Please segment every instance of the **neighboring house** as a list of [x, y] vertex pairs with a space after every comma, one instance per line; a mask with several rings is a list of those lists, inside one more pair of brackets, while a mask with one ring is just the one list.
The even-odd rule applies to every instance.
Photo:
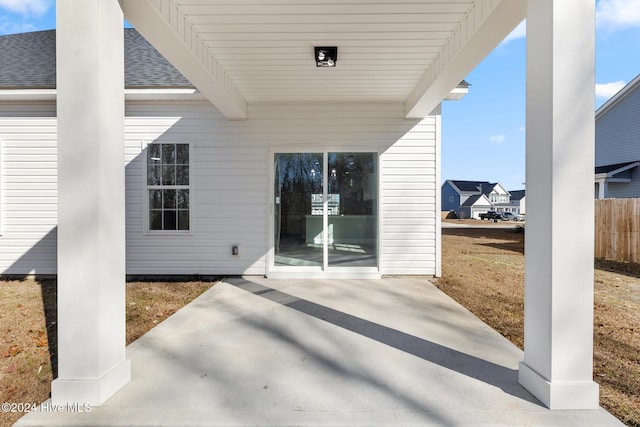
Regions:
[[481, 214], [485, 213], [490, 210], [493, 210], [494, 206], [487, 197], [485, 194], [471, 196], [466, 199], [457, 210], [457, 216], [460, 218], [468, 218], [479, 219]]
[[595, 195], [596, 199], [609, 198], [635, 198], [640, 197], [640, 145], [640, 74], [599, 108], [595, 114]]
[[511, 196], [510, 198], [511, 212], [520, 214], [525, 215], [526, 213], [526, 205], [525, 201], [526, 197], [525, 194], [525, 190], [511, 190], [509, 192]]
[[470, 218], [479, 219], [481, 214], [491, 210], [502, 212], [518, 212], [512, 208], [510, 201], [511, 195], [501, 184], [484, 181], [447, 180], [441, 187], [441, 210], [445, 212], [455, 212], [459, 218]]

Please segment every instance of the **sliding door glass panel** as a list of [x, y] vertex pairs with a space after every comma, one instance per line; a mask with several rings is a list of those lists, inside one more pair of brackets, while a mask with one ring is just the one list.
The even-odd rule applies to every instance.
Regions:
[[274, 155], [275, 169], [274, 196], [275, 266], [323, 266], [323, 155], [319, 153], [278, 153]]
[[377, 266], [377, 204], [378, 194], [377, 153], [328, 153], [328, 178], [328, 265], [338, 267], [357, 266], [362, 267]]

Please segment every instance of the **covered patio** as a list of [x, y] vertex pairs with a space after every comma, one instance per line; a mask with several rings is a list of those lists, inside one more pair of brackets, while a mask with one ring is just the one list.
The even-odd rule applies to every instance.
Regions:
[[[343, 2], [180, 0], [60, 0], [57, 6], [58, 226], [59, 377], [52, 384], [52, 403], [103, 405], [117, 410], [97, 409], [89, 415], [116, 418], [133, 410], [136, 395], [147, 395], [151, 406], [139, 406], [150, 419], [159, 406], [169, 410], [174, 382], [161, 392], [153, 381], [163, 378], [189, 378], [173, 414], [174, 419], [208, 411], [210, 393], [229, 392], [240, 398], [229, 412], [218, 399], [219, 416], [228, 420], [256, 420], [253, 409], [273, 407], [273, 422], [294, 416], [343, 416], [351, 420], [374, 408], [389, 408], [376, 415], [451, 424], [487, 419], [510, 411], [537, 417], [564, 417], [566, 412], [549, 413], [517, 384], [516, 379], [549, 409], [591, 411], [571, 414], [577, 418], [598, 413], [598, 387], [592, 378], [593, 278], [594, 0], [495, 0], [386, 2], [375, 0]], [[125, 249], [123, 18], [127, 19], [229, 120], [253, 121], [261, 113], [263, 121], [279, 105], [328, 110], [347, 105], [349, 109], [394, 104], [404, 109], [404, 120], [430, 119], [428, 125], [438, 129], [440, 104], [474, 67], [526, 16], [527, 20], [527, 217], [524, 357], [485, 327], [469, 328], [458, 323], [470, 315], [436, 299], [405, 297], [386, 280], [361, 286], [354, 282], [328, 283], [295, 297], [286, 283], [250, 281], [216, 287], [209, 296], [232, 297], [233, 305], [213, 304], [198, 323], [177, 315], [167, 325], [181, 326], [156, 343], [153, 333], [125, 353], [124, 337]], [[202, 350], [224, 336], [215, 328], [231, 318], [254, 330], [272, 354], [271, 364], [259, 366], [250, 334], [227, 341], [222, 357], [208, 362], [197, 347], [175, 356], [179, 363], [171, 364], [161, 348], [152, 353], [146, 346], [175, 346], [190, 333], [203, 333]], [[434, 172], [422, 197], [429, 244], [425, 261], [439, 275], [439, 133], [435, 133], [432, 159], [423, 163]], [[320, 376], [309, 384], [305, 377], [285, 376], [287, 363], [300, 363], [307, 347]], [[331, 128], [333, 123], [297, 122], [279, 118], [268, 125], [291, 131], [286, 137], [292, 147], [299, 142], [296, 130], [312, 127]], [[338, 46], [338, 66], [317, 74], [313, 47]], [[394, 210], [393, 206], [381, 215], [381, 274], [404, 274], [397, 252], [395, 270], [384, 266], [389, 230], [384, 228]], [[241, 395], [257, 373], [268, 376], [259, 382], [265, 394], [277, 391], [272, 400], [256, 399], [257, 394]], [[238, 363], [248, 370], [236, 376], [225, 370], [226, 363]], [[273, 259], [272, 233], [265, 233], [266, 260]], [[401, 376], [386, 379], [367, 372], [375, 367]], [[372, 125], [358, 139], [385, 136]], [[279, 344], [290, 349], [285, 364], [278, 364]], [[272, 308], [283, 315], [272, 320], [278, 324], [261, 323]], [[397, 305], [382, 307], [383, 293], [389, 293]], [[319, 393], [309, 402], [302, 393], [308, 386]], [[333, 333], [350, 335], [355, 341], [334, 341]], [[278, 406], [301, 398], [300, 409]], [[379, 366], [378, 356], [388, 351], [386, 366]], [[340, 359], [344, 351], [355, 351], [355, 357]], [[350, 410], [348, 396], [361, 401]], [[357, 313], [364, 298], [367, 315]], [[199, 387], [195, 374], [208, 378]], [[281, 304], [290, 297], [303, 303]], [[252, 309], [244, 315], [236, 305]], [[332, 288], [350, 285], [334, 294]], [[490, 406], [501, 410], [484, 412]], [[201, 300], [190, 308], [197, 311]]]
[[550, 411], [518, 383], [518, 363], [523, 356], [520, 350], [424, 279], [416, 278], [369, 280], [292, 280], [251, 278], [225, 279], [127, 348], [127, 356], [133, 367], [132, 381], [103, 405], [88, 412], [67, 413], [42, 412], [30, 414], [19, 421], [17, 426], [40, 425], [52, 426], [177, 425], [477, 425], [618, 426], [619, 421], [602, 409]]

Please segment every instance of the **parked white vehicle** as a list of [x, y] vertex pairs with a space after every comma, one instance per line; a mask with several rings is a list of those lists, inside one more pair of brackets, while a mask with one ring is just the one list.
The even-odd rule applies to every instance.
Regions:
[[503, 220], [518, 221], [524, 221], [524, 216], [519, 214], [517, 214], [510, 212], [506, 212], [502, 213]]

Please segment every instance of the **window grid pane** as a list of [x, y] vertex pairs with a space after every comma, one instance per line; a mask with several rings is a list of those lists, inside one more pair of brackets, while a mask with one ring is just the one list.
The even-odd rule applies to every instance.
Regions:
[[149, 230], [155, 231], [168, 230], [188, 231], [190, 227], [189, 190], [189, 144], [150, 144], [147, 148], [147, 183], [148, 187]]

